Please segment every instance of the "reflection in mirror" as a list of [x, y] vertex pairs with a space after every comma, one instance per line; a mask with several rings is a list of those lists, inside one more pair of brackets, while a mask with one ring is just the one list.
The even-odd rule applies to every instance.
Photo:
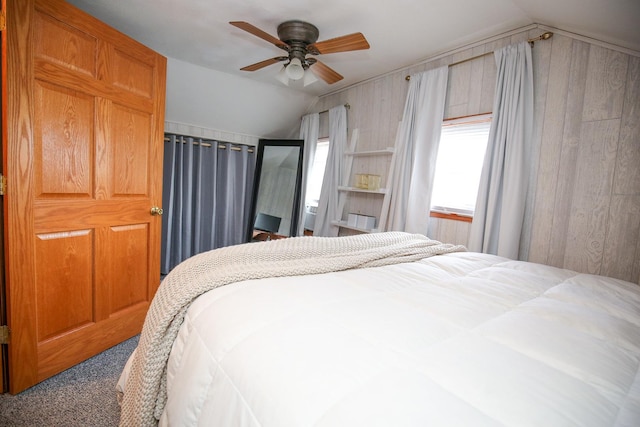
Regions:
[[249, 229], [248, 241], [268, 240], [296, 235], [300, 201], [301, 187], [303, 140], [261, 140], [259, 141]]

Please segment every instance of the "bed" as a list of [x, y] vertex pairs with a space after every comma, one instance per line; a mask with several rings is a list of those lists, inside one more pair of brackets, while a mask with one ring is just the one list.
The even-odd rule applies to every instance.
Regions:
[[163, 282], [151, 307], [138, 347], [121, 376], [119, 386], [124, 393], [121, 425], [221, 426], [640, 426], [640, 286], [632, 283], [489, 255], [467, 252], [462, 248], [403, 233], [381, 233], [374, 235], [333, 238], [302, 237], [236, 246], [199, 255], [178, 266]]

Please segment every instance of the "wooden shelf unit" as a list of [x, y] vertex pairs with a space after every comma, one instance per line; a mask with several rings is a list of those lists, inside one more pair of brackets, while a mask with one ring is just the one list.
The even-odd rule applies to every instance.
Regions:
[[[376, 217], [376, 226], [372, 229], [365, 229], [348, 225], [346, 220], [342, 218], [336, 219], [332, 221], [332, 225], [362, 233], [370, 233], [382, 231], [379, 225], [386, 223], [386, 210], [388, 209], [391, 190], [390, 188], [381, 188], [378, 190], [370, 190], [346, 185], [338, 187], [339, 197], [339, 211], [344, 215], [345, 206], [348, 206], [354, 196], [365, 195], [381, 196], [383, 198], [380, 211], [375, 216], [373, 211], [368, 215]], [[376, 150], [357, 151], [356, 148], [358, 136], [358, 129], [354, 129], [352, 135], [350, 145], [344, 154], [345, 158], [345, 170], [350, 181], [353, 182], [354, 175], [353, 168], [353, 162], [354, 158], [381, 156], [393, 156], [395, 151], [392, 147]], [[385, 174], [388, 175], [390, 168], [386, 168]], [[385, 183], [390, 178], [385, 175]]]

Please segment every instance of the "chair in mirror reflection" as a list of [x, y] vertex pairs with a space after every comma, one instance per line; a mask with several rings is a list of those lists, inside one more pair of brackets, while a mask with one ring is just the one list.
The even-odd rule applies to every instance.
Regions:
[[256, 240], [272, 240], [276, 232], [277, 234], [280, 228], [281, 218], [277, 217], [267, 214], [259, 212], [256, 217], [254, 225], [254, 234], [253, 238]]

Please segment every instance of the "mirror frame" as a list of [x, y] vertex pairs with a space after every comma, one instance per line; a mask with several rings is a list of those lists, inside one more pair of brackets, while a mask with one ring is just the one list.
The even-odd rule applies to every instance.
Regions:
[[291, 222], [289, 237], [293, 237], [297, 236], [297, 232], [300, 208], [303, 162], [304, 140], [259, 139], [252, 195], [250, 208], [249, 223], [247, 229], [246, 241], [251, 242], [253, 238], [254, 226], [256, 218], [256, 206], [258, 199], [263, 162], [265, 148], [273, 146], [280, 147], [284, 146], [289, 147], [298, 147], [299, 151], [294, 192]]

